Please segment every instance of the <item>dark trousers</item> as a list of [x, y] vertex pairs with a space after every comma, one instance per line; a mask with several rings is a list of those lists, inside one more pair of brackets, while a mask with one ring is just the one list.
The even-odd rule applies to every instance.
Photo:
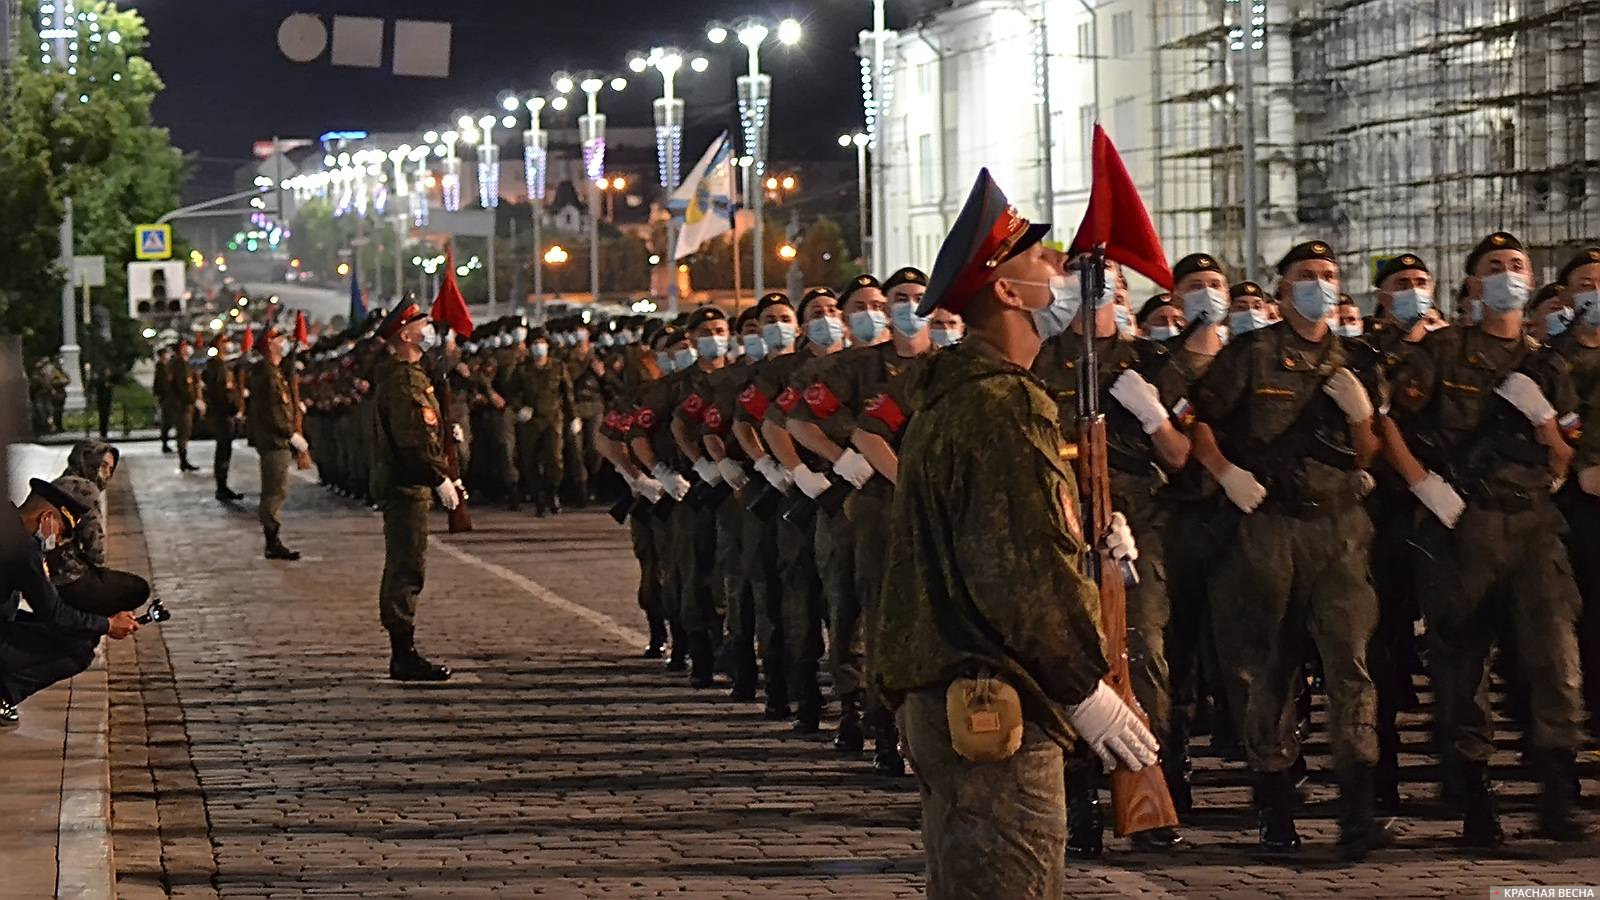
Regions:
[[66, 634], [34, 622], [21, 619], [0, 625], [0, 694], [15, 705], [48, 686], [71, 677], [85, 670], [92, 662], [99, 637], [79, 634]]
[[75, 581], [56, 587], [62, 602], [81, 611], [109, 617], [121, 612], [128, 612], [139, 608], [149, 599], [151, 591], [149, 583], [141, 577], [131, 573], [91, 566], [87, 572]]

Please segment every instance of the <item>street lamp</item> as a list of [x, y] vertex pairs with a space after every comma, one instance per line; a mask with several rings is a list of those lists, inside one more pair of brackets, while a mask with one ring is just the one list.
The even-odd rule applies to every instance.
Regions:
[[865, 132], [857, 132], [853, 134], [841, 134], [837, 140], [841, 148], [855, 147], [857, 159], [859, 252], [864, 263], [871, 264], [871, 251], [875, 249], [873, 243], [869, 243], [868, 222], [867, 150], [871, 139]]
[[[606, 117], [598, 111], [598, 95], [607, 88], [607, 80], [597, 75], [587, 75], [576, 85], [586, 96], [586, 114], [579, 117], [579, 127], [585, 173], [589, 186], [590, 213], [589, 226], [591, 303], [599, 299], [598, 221], [600, 204], [600, 191], [595, 182], [604, 175]], [[555, 88], [562, 94], [570, 92], [573, 82], [572, 76], [561, 74], [556, 79]], [[620, 92], [626, 88], [626, 79], [614, 76], [609, 83], [611, 90]]]
[[[732, 34], [747, 51], [748, 65], [747, 74], [738, 76], [739, 105], [745, 153], [753, 159], [748, 171], [750, 186], [758, 184], [765, 170], [771, 86], [771, 77], [759, 70], [759, 50], [772, 35], [784, 46], [795, 46], [802, 39], [802, 27], [796, 19], [784, 19], [773, 28], [765, 20], [751, 18], [735, 23], [732, 30], [718, 23], [708, 25], [707, 38], [712, 44], [722, 44]], [[763, 191], [756, 189], [746, 191], [754, 219], [753, 236], [756, 249], [754, 255], [754, 296], [760, 296], [764, 290], [763, 218]]]
[[[541, 115], [549, 102], [543, 96], [529, 97], [523, 104], [530, 114], [530, 128], [523, 133], [524, 143], [524, 166], [526, 187], [532, 212], [534, 248], [542, 246], [542, 230], [546, 190], [548, 155], [548, 133], [542, 128]], [[534, 268], [534, 290], [536, 302], [543, 304], [543, 263], [536, 257]], [[509, 98], [510, 102], [515, 102], [515, 98]]]
[[[641, 74], [652, 67], [662, 76], [663, 94], [653, 104], [658, 156], [659, 181], [669, 202], [679, 186], [684, 114], [684, 101], [675, 94], [675, 80], [684, 65], [684, 55], [679, 49], [655, 47], [647, 54], [631, 53], [628, 63], [630, 70]], [[668, 220], [668, 266], [675, 264], [679, 224], [674, 216]], [[678, 308], [678, 279], [668, 276], [668, 310], [675, 314]], [[706, 71], [709, 64], [705, 58], [698, 56], [689, 61], [689, 68], [697, 73]]]

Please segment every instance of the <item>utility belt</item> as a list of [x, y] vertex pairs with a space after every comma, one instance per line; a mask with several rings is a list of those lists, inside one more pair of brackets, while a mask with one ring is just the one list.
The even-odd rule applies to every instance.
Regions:
[[1472, 484], [1461, 486], [1461, 492], [1470, 505], [1503, 513], [1514, 513], [1530, 511], [1550, 501], [1548, 491], [1518, 489], [1505, 485], [1492, 485], [1482, 479]]
[[1323, 497], [1309, 495], [1302, 489], [1275, 484], [1269, 487], [1267, 497], [1263, 504], [1264, 511], [1295, 518], [1310, 519], [1334, 516], [1360, 506], [1362, 501], [1354, 490]]

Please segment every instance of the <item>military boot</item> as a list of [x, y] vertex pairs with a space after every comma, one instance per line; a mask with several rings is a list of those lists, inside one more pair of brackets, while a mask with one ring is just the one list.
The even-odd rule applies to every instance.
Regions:
[[650, 612], [647, 616], [649, 631], [649, 642], [643, 654], [644, 659], [659, 659], [664, 655], [667, 636], [666, 622], [658, 613]]
[[1192, 765], [1189, 749], [1189, 728], [1187, 718], [1176, 714], [1171, 721], [1171, 733], [1162, 752], [1162, 763], [1164, 776], [1177, 813], [1181, 816], [1190, 813], [1193, 807], [1191, 779]]
[[1259, 772], [1255, 774], [1254, 796], [1258, 817], [1260, 848], [1269, 853], [1291, 853], [1300, 850], [1301, 840], [1296, 829], [1293, 812], [1295, 793], [1291, 777], [1287, 771], [1273, 772]]
[[899, 735], [897, 727], [891, 721], [881, 722], [876, 730], [874, 754], [872, 767], [876, 774], [888, 777], [902, 777], [906, 775], [906, 763], [899, 750]]
[[1487, 763], [1461, 760], [1454, 765], [1454, 782], [1463, 805], [1463, 822], [1462, 843], [1469, 847], [1490, 848], [1501, 846], [1506, 841], [1499, 821], [1494, 794]]
[[1347, 861], [1361, 861], [1373, 850], [1386, 848], [1393, 845], [1394, 839], [1388, 821], [1374, 818], [1374, 771], [1372, 767], [1357, 765], [1341, 773], [1339, 778], [1341, 808], [1338, 848], [1341, 858]]
[[1587, 828], [1574, 817], [1572, 785], [1576, 766], [1574, 752], [1570, 750], [1545, 750], [1538, 753], [1542, 784], [1537, 806], [1539, 823], [1536, 832], [1538, 836], [1559, 842], [1583, 842], [1588, 836]]
[[687, 670], [688, 666], [687, 662], [689, 649], [686, 635], [677, 623], [669, 621], [669, 628], [671, 644], [669, 657], [665, 667], [668, 672], [682, 672]]
[[690, 632], [688, 650], [690, 661], [689, 684], [695, 688], [706, 688], [713, 684], [715, 669], [715, 659], [710, 636], [705, 630]]
[[851, 694], [843, 697], [841, 703], [841, 711], [833, 744], [835, 751], [843, 753], [858, 753], [864, 749], [865, 739], [861, 715], [860, 694]]
[[279, 560], [294, 561], [301, 559], [301, 554], [285, 546], [279, 539], [279, 528], [270, 528], [265, 530], [265, 558], [271, 560]]
[[559, 514], [562, 510], [559, 487], [552, 487], [547, 489], [546, 494], [546, 507], [551, 515]]
[[[788, 701], [788, 684], [781, 647], [770, 647], [762, 660], [762, 669], [765, 698], [763, 717], [769, 721], [782, 721], [790, 718], [792, 714]], [[781, 643], [774, 639], [773, 644]]]
[[409, 629], [397, 629], [390, 632], [391, 647], [390, 676], [392, 680], [408, 682], [439, 682], [448, 680], [451, 675], [450, 668], [434, 664], [421, 655], [414, 646], [414, 633]]
[[738, 702], [750, 702], [756, 700], [758, 676], [754, 644], [747, 640], [727, 643], [730, 649], [730, 674], [733, 684], [729, 698]]
[[1068, 837], [1066, 845], [1067, 857], [1077, 859], [1098, 859], [1103, 855], [1104, 823], [1098, 790], [1099, 774], [1095, 767], [1069, 768], [1067, 772], [1068, 816]]
[[542, 489], [536, 488], [532, 493], [532, 501], [534, 505], [534, 511], [535, 517], [540, 518], [546, 517], [547, 509], [545, 501], [545, 495]]
[[188, 459], [187, 453], [186, 449], [180, 448], [179, 452], [180, 472], [192, 472], [199, 471], [199, 467], [192, 465]]

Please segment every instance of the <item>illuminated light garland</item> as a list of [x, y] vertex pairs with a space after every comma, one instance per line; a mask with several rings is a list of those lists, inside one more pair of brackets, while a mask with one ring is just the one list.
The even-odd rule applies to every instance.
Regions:
[[478, 161], [477, 168], [480, 205], [485, 209], [492, 209], [498, 207], [500, 183], [499, 166], [500, 159], [498, 146], [491, 144], [485, 144], [478, 147]]

